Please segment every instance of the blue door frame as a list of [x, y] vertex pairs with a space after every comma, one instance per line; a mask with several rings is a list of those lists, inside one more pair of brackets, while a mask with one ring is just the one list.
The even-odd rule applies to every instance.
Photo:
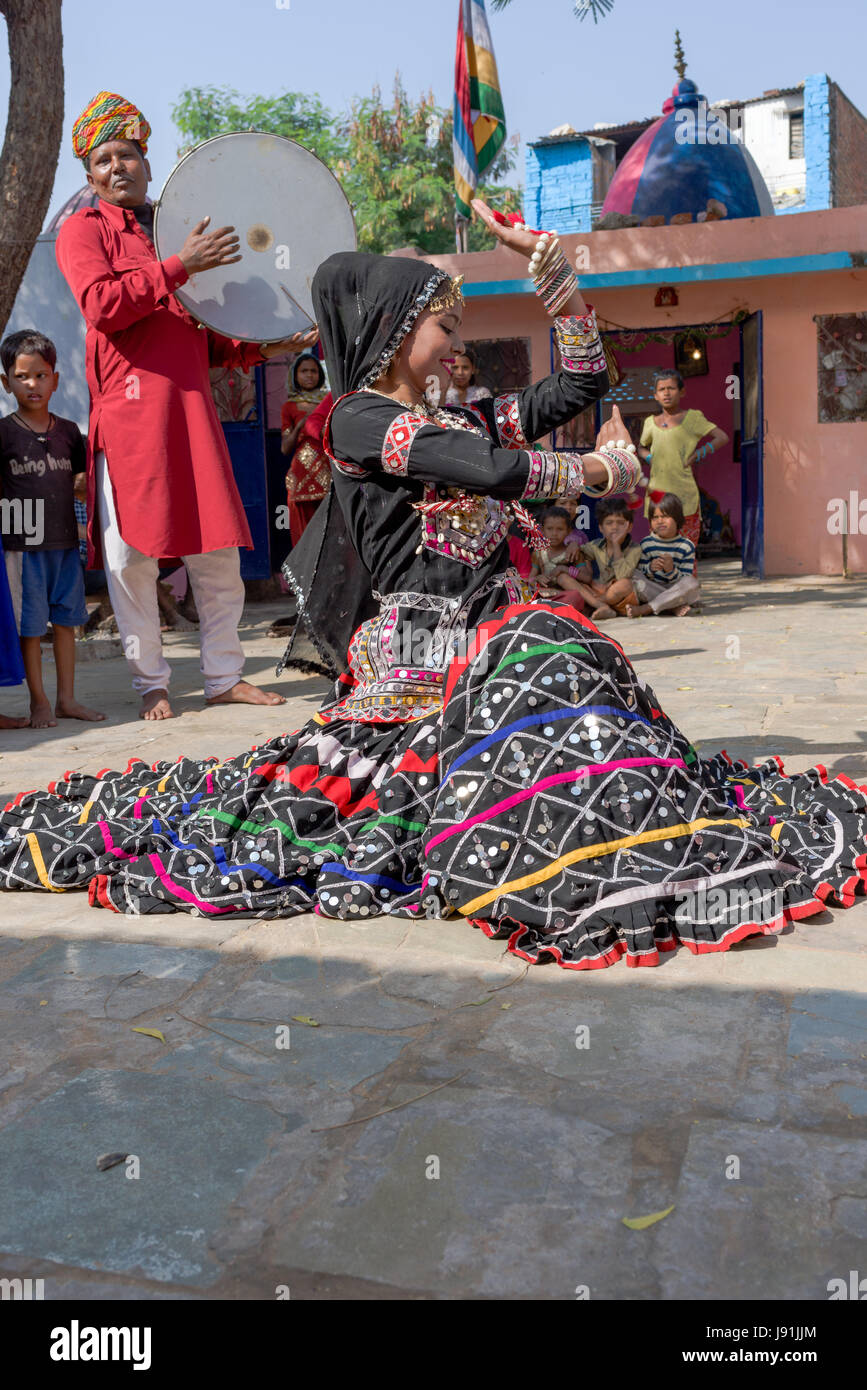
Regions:
[[256, 407], [251, 419], [240, 421], [224, 421], [223, 427], [235, 477], [250, 530], [254, 548], [250, 550], [242, 548], [240, 552], [241, 575], [244, 580], [267, 579], [271, 574], [268, 499], [265, 454], [265, 415], [264, 380], [261, 365], [255, 368]]
[[763, 578], [765, 569], [764, 554], [763, 442], [764, 438], [762, 311], [757, 311], [740, 324], [740, 378], [742, 530], [742, 573]]

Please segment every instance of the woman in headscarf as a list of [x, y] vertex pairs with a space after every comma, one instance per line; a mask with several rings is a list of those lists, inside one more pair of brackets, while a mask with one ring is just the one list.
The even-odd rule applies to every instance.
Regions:
[[293, 547], [298, 544], [305, 529], [330, 485], [330, 466], [321, 444], [321, 435], [332, 400], [327, 388], [324, 369], [320, 360], [313, 352], [303, 352], [290, 367], [290, 390], [281, 410], [281, 450], [284, 455], [293, 455], [285, 478], [291, 543]]
[[694, 952], [717, 951], [835, 903], [849, 905], [866, 874], [867, 796], [846, 777], [829, 782], [823, 768], [788, 779], [775, 759], [752, 770], [721, 755], [703, 761], [614, 642], [568, 606], [535, 601], [507, 560], [510, 513], [532, 532], [526, 499], [633, 490], [639, 475], [632, 452], [617, 443], [620, 415], [602, 430], [595, 453], [584, 457], [535, 450], [531, 443], [585, 408], [607, 389], [605, 361], [593, 318], [554, 242], [497, 222], [482, 204], [484, 218], [504, 243], [533, 254], [529, 266], [559, 338], [562, 369], [534, 386], [468, 407], [431, 409], [424, 396], [431, 372], [445, 382], [450, 359], [462, 347], [459, 288], [440, 269], [409, 259], [342, 254], [330, 258], [315, 276], [314, 299], [336, 402], [325, 432], [334, 485], [286, 567], [323, 665], [337, 676], [334, 692], [308, 725], [228, 761], [162, 763], [94, 777], [72, 772], [49, 793], [25, 793], [0, 820], [0, 874], [8, 887], [89, 885], [91, 901], [117, 911], [282, 916], [307, 910], [352, 920], [383, 912], [404, 916], [463, 916], [526, 960], [554, 959], [567, 968], [654, 964], [681, 940]]
[[319, 406], [327, 392], [325, 372], [318, 356], [313, 351], [304, 351], [298, 355], [290, 367], [287, 397], [281, 408], [281, 452], [287, 456], [291, 454], [302, 426], [310, 414]]

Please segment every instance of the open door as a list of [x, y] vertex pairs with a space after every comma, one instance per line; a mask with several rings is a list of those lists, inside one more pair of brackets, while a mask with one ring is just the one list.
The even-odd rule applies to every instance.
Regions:
[[764, 577], [763, 438], [764, 432], [762, 358], [762, 313], [758, 311], [740, 324], [741, 365], [740, 380], [741, 428], [742, 570], [744, 574]]

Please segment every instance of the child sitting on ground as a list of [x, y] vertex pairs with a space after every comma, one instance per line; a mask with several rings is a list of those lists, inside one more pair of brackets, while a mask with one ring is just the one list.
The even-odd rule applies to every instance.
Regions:
[[[566, 512], [570, 519], [570, 528], [565, 541], [567, 548], [574, 545], [579, 546], [586, 544], [589, 538], [584, 530], [579, 529], [578, 519], [579, 502], [575, 499], [563, 499], [557, 504]], [[582, 511], [586, 514], [588, 509], [582, 507]]]
[[[56, 350], [50, 339], [32, 329], [9, 334], [0, 345], [3, 388], [15, 398], [16, 411], [0, 420], [0, 491], [3, 497], [2, 528], [5, 564], [30, 698], [30, 725], [35, 728], [55, 727], [58, 716], [98, 722], [106, 716], [79, 703], [74, 697], [75, 629], [87, 620], [74, 505], [74, 475], [85, 472], [85, 446], [77, 424], [49, 413], [49, 401], [57, 387]], [[43, 685], [40, 639], [51, 621], [57, 684], [56, 704], [53, 711]]]
[[549, 545], [548, 549], [535, 553], [529, 578], [539, 583], [539, 595], [544, 599], [563, 598], [583, 613], [583, 598], [578, 591], [581, 580], [589, 582], [591, 578], [591, 570], [587, 563], [571, 564], [567, 547], [567, 538], [572, 525], [572, 519], [568, 511], [558, 505], [548, 508], [543, 517], [541, 529]]
[[577, 580], [578, 591], [591, 608], [591, 617], [595, 620], [612, 618], [625, 615], [627, 602], [636, 602], [631, 580], [641, 554], [639, 545], [630, 545], [633, 513], [625, 497], [600, 499], [594, 512], [602, 534], [600, 539], [588, 542], [581, 547], [581, 554], [597, 568], [597, 577], [588, 582]]
[[640, 603], [627, 603], [627, 616], [633, 618], [674, 610], [676, 616], [685, 617], [700, 597], [700, 585], [694, 577], [695, 547], [692, 541], [683, 535], [684, 513], [680, 499], [674, 493], [667, 493], [653, 505], [650, 518], [651, 534], [643, 539], [640, 546], [641, 556], [633, 578], [633, 588]]

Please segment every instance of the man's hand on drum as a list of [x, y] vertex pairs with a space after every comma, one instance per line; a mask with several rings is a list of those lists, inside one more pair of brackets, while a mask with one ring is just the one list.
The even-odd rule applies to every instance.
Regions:
[[262, 354], [266, 359], [288, 353], [297, 353], [313, 347], [320, 337], [318, 327], [314, 325], [311, 329], [304, 332], [299, 332], [279, 342], [262, 344], [261, 349]]
[[234, 227], [226, 226], [209, 231], [206, 230], [211, 218], [206, 216], [193, 228], [178, 254], [189, 275], [220, 266], [234, 263], [241, 260], [239, 237], [236, 233]]

